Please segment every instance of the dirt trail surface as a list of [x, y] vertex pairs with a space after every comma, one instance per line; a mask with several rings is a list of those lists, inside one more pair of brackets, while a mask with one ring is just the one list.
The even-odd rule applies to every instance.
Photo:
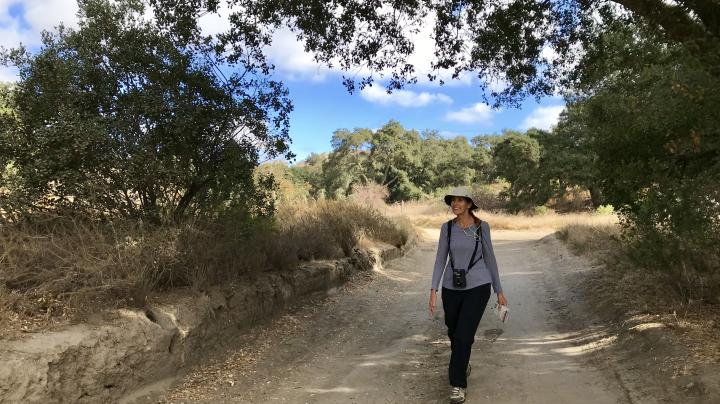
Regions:
[[[328, 297], [319, 298], [265, 323], [231, 342], [232, 347], [175, 381], [168, 381], [172, 386], [160, 395], [140, 391], [126, 402], [196, 402], [301, 403], [436, 403], [448, 401], [447, 368], [450, 344], [445, 333], [440, 299], [435, 318], [429, 319], [426, 308], [438, 232], [426, 230], [418, 245], [406, 256], [388, 263], [384, 269], [354, 280]], [[572, 320], [574, 294], [567, 291], [562, 279], [570, 269], [556, 265], [559, 245], [556, 240], [548, 241], [549, 231], [493, 231], [493, 240], [504, 287], [511, 309], [509, 322], [502, 326], [490, 311], [495, 300], [493, 296], [478, 330], [471, 360], [473, 370], [469, 378], [468, 402], [517, 403], [600, 403], [655, 402], [627, 389], [619, 376], [603, 364], [601, 347], [613, 339], [583, 322]]]

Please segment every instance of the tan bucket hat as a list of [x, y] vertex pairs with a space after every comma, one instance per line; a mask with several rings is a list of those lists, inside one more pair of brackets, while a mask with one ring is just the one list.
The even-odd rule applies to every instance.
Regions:
[[457, 187], [453, 189], [443, 197], [445, 202], [449, 207], [451, 205], [451, 201], [453, 196], [461, 196], [467, 198], [471, 201], [471, 205], [470, 210], [478, 209], [478, 207], [474, 201], [468, 188], [466, 187]]

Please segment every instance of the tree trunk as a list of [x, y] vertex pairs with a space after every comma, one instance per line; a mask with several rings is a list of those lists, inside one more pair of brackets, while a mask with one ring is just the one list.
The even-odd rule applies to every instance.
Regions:
[[173, 220], [176, 224], [181, 222], [185, 215], [185, 212], [189, 206], [192, 200], [200, 189], [196, 183], [192, 183], [188, 188], [181, 198], [173, 212]]
[[596, 209], [602, 205], [604, 201], [603, 200], [602, 193], [599, 187], [595, 186], [590, 186], [589, 189], [590, 194], [593, 207]]
[[201, 183], [193, 182], [189, 185], [186, 191], [181, 198], [173, 212], [173, 221], [176, 223], [180, 223], [184, 219], [186, 211], [192, 201], [198, 193], [206, 187], [207, 187], [210, 182], [210, 177]]

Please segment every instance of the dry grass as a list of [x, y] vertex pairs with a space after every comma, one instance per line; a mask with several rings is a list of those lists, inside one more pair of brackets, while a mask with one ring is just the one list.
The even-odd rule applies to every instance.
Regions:
[[354, 185], [349, 198], [353, 202], [362, 206], [371, 206], [377, 209], [385, 206], [386, 202], [385, 202], [390, 193], [388, 187], [379, 184], [371, 183], [372, 184], [360, 185]]
[[416, 216], [426, 216], [441, 215], [447, 211], [447, 206], [441, 201], [411, 201], [407, 202], [397, 203], [390, 205], [386, 205], [384, 208], [386, 214], [396, 217], [399, 216], [406, 216], [412, 220]]
[[385, 216], [377, 209], [348, 201], [335, 201], [323, 200], [306, 204], [295, 210], [290, 210], [280, 213], [278, 217], [279, 230], [283, 238], [291, 242], [293, 250], [305, 260], [332, 258], [351, 255], [351, 251], [362, 237], [380, 241], [399, 247], [406, 243], [414, 230], [411, 225], [401, 218], [390, 218]]
[[720, 305], [704, 303], [686, 299], [682, 292], [681, 283], [685, 281], [672, 271], [651, 270], [639, 267], [631, 261], [617, 225], [572, 225], [562, 228], [558, 233], [559, 238], [567, 243], [572, 251], [589, 257], [600, 266], [601, 270], [596, 271], [585, 282], [584, 292], [599, 304], [595, 306], [609, 311], [608, 316], [621, 321], [621, 325], [628, 328], [647, 321], [648, 318], [657, 323], [661, 323], [666, 329], [671, 330], [682, 346], [687, 347], [697, 360], [707, 363], [716, 363], [720, 358], [720, 341], [716, 338], [720, 330]]
[[[292, 270], [302, 261], [318, 259], [334, 259], [350, 255], [361, 238], [376, 240], [397, 246], [405, 245], [414, 230], [411, 224], [398, 218], [387, 218], [377, 210], [348, 202], [323, 201], [296, 205], [294, 209], [281, 211], [275, 220], [252, 219], [245, 215], [228, 215], [212, 223], [195, 222], [173, 227], [144, 227], [136, 223], [116, 221], [99, 223], [88, 219], [50, 216], [36, 218], [31, 222], [0, 227], [0, 323], [9, 325], [9, 329], [30, 331], [47, 328], [99, 309], [111, 307], [143, 305], [150, 294], [183, 287], [201, 289], [216, 284], [230, 282], [268, 270]], [[4, 326], [0, 333], [9, 330]]]
[[[561, 214], [550, 211], [546, 213], [530, 215], [521, 213], [516, 215], [512, 214], [491, 212], [479, 209], [475, 214], [480, 218], [488, 222], [492, 229], [518, 230], [541, 229], [558, 229], [565, 226], [576, 225], [598, 226], [596, 225], [611, 226], [617, 222], [617, 216], [612, 214], [575, 213]], [[454, 217], [449, 211], [447, 205], [441, 202], [412, 202], [414, 203], [396, 204], [386, 207], [386, 213], [390, 216], [406, 216], [415, 226], [435, 228]]]
[[558, 232], [559, 238], [567, 243], [574, 252], [578, 254], [598, 254], [605, 255], [609, 252], [617, 253], [620, 249], [620, 227], [616, 224], [605, 224], [575, 223], [562, 226]]

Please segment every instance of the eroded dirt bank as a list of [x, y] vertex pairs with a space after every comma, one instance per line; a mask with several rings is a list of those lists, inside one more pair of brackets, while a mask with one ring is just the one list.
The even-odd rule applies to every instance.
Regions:
[[240, 333], [282, 309], [313, 293], [324, 293], [342, 283], [359, 271], [368, 271], [381, 262], [401, 255], [401, 250], [391, 246], [382, 245], [368, 250], [356, 250], [352, 257], [335, 261], [313, 262], [291, 272], [267, 272], [244, 284], [219, 287], [200, 293], [177, 292], [172, 296], [165, 296], [165, 303], [151, 304], [144, 310], [119, 310], [93, 322], [69, 327], [61, 331], [34, 334], [18, 340], [0, 342], [0, 403], [63, 402], [114, 402], [144, 386], [176, 375], [179, 369], [205, 358], [206, 354], [222, 346]]

